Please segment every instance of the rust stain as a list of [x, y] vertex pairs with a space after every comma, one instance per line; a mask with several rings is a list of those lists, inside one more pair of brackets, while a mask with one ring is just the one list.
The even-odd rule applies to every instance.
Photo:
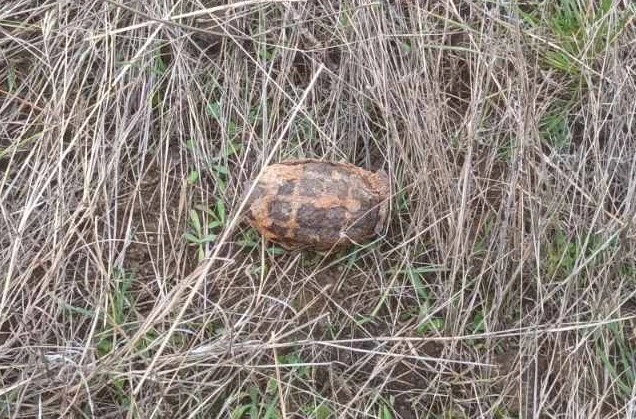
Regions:
[[279, 186], [287, 182], [293, 181], [302, 178], [304, 170], [302, 166], [278, 164], [274, 164], [266, 170], [261, 178], [261, 183], [269, 185], [275, 185]]
[[[350, 225], [350, 224], [352, 217], [352, 213], [357, 212], [357, 210], [350, 210], [348, 207], [345, 213], [345, 225]], [[348, 188], [347, 193], [347, 201], [354, 201], [354, 199], [352, 195], [352, 188]], [[358, 207], [360, 207], [360, 204], [358, 200]]]
[[290, 238], [294, 238], [299, 227], [298, 223], [297, 218], [298, 211], [301, 205], [298, 199], [300, 194], [300, 190], [299, 186], [300, 182], [297, 178], [294, 182], [294, 186], [292, 194], [290, 219], [285, 223], [286, 231], [285, 237]]
[[327, 210], [336, 208], [343, 207], [349, 212], [356, 212], [360, 210], [361, 206], [360, 200], [348, 197], [344, 199], [332, 195], [319, 197], [297, 196], [283, 196], [276, 198], [282, 201], [291, 203], [293, 208], [292, 219], [296, 218], [297, 210], [303, 205], [309, 205], [315, 208]]
[[273, 223], [269, 211], [269, 207], [272, 200], [274, 196], [266, 196], [256, 200], [251, 204], [250, 208], [251, 218], [253, 219], [253, 223], [257, 226], [261, 226], [265, 228], [269, 228]]
[[371, 174], [368, 178], [371, 188], [377, 195], [381, 196], [385, 196], [389, 193], [389, 189], [388, 178], [386, 174], [382, 172], [376, 173]]
[[276, 241], [276, 240], [278, 237], [275, 233], [267, 229], [261, 229], [261, 234], [268, 240], [272, 241]]
[[334, 181], [339, 181], [344, 179], [344, 177], [340, 171], [335, 170], [331, 172], [331, 179], [336, 180]]
[[332, 209], [338, 207], [342, 207], [346, 208], [348, 212], [355, 212], [360, 210], [361, 205], [359, 200], [349, 198], [345, 199], [338, 198], [337, 196], [327, 196], [323, 197], [319, 197], [312, 200], [315, 207], [322, 209]]

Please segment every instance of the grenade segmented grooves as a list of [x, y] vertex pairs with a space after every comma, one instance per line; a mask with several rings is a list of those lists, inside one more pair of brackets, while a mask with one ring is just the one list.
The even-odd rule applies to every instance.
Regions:
[[350, 164], [342, 163], [322, 162], [314, 160], [298, 160], [274, 164], [266, 168], [248, 200], [246, 213], [247, 221], [268, 240], [275, 242], [288, 249], [307, 248], [321, 250], [367, 240], [376, 234], [378, 224], [383, 222], [383, 207], [388, 194], [388, 183], [385, 175], [370, 172]]

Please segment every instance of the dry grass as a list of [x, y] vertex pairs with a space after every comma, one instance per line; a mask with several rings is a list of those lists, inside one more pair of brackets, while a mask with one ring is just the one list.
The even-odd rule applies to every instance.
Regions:
[[[229, 6], [206, 0], [106, 1], [4, 0], [0, 6], [0, 417], [222, 417], [297, 418], [364, 417], [391, 418], [634, 417], [636, 413], [636, 52], [635, 8], [630, 1], [466, 2], [243, 1]], [[237, 217], [245, 185], [267, 162], [304, 156], [350, 161], [368, 169], [387, 169], [393, 182], [392, 223], [377, 242], [336, 255], [286, 253], [255, 236]]]

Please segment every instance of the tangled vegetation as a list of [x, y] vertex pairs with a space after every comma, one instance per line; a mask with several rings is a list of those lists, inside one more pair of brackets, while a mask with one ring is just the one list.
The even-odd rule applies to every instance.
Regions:
[[[636, 401], [636, 6], [630, 0], [476, 1], [253, 0], [230, 2], [206, 0], [3, 0], [0, 5], [0, 417], [261, 418], [424, 418], [635, 417]], [[244, 186], [269, 163], [299, 157], [347, 161], [370, 170], [385, 169], [391, 180], [391, 217], [385, 233], [370, 243], [335, 253], [289, 252], [267, 242], [240, 219]]]

